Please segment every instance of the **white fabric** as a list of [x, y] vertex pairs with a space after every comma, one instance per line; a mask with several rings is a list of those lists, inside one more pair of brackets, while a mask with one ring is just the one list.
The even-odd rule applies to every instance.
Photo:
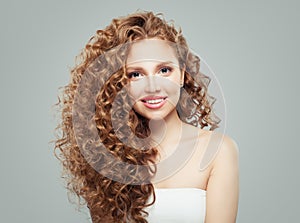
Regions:
[[[152, 206], [145, 208], [149, 215], [147, 219], [149, 223], [203, 223], [205, 219], [206, 207], [206, 191], [201, 189], [195, 188], [155, 188], [156, 200]], [[149, 201], [152, 202], [152, 196]]]

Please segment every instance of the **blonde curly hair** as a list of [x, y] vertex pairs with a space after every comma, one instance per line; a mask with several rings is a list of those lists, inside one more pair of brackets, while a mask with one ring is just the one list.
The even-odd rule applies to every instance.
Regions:
[[[207, 127], [212, 130], [218, 127], [219, 119], [212, 113], [212, 105], [215, 101], [207, 94], [207, 89], [210, 79], [206, 76], [200, 73], [200, 61], [199, 57], [190, 52], [180, 29], [177, 31], [173, 24], [166, 22], [160, 13], [156, 15], [151, 12], [138, 12], [124, 17], [112, 20], [111, 24], [102, 30], [97, 30], [96, 34], [89, 40], [85, 47], [77, 58], [77, 64], [71, 71], [71, 79], [69, 84], [65, 86], [57, 104], [61, 115], [61, 123], [56, 127], [60, 134], [55, 141], [55, 153], [63, 166], [63, 176], [66, 180], [66, 188], [79, 198], [80, 203], [88, 206], [93, 222], [133, 222], [146, 223], [147, 212], [143, 209], [155, 203], [155, 193], [151, 179], [156, 172], [156, 168], [151, 168], [148, 164], [155, 164], [154, 159], [158, 154], [158, 150], [154, 147], [146, 149], [136, 149], [122, 143], [122, 134], [117, 137], [112, 122], [116, 119], [124, 119], [125, 110], [128, 114], [128, 120], [125, 124], [129, 127], [133, 135], [144, 139], [149, 136], [149, 121], [135, 112], [132, 108], [128, 94], [120, 93], [128, 81], [124, 68], [124, 63], [128, 50], [126, 44], [147, 38], [157, 38], [174, 43], [180, 66], [185, 68], [185, 76], [183, 90], [176, 108], [182, 121], [201, 128]], [[119, 164], [116, 160], [133, 165], [124, 170], [124, 165]], [[112, 114], [112, 102], [117, 106]], [[152, 194], [153, 199], [149, 204], [148, 200]], [[122, 181], [126, 172], [126, 182]], [[109, 156], [114, 156], [115, 160], [111, 160]], [[121, 129], [125, 126], [121, 125], [117, 127]], [[135, 142], [137, 147], [142, 146]], [[87, 105], [87, 101], [93, 103]], [[80, 97], [75, 96], [80, 93]], [[94, 127], [90, 125], [94, 122]], [[118, 92], [121, 96], [117, 97]], [[74, 105], [78, 106], [75, 110]]]

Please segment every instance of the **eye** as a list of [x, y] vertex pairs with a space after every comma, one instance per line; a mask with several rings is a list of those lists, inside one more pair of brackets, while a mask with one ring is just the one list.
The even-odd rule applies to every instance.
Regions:
[[159, 73], [163, 74], [164, 75], [169, 74], [172, 70], [172, 68], [168, 67], [164, 67], [160, 69]]
[[137, 79], [143, 76], [142, 75], [142, 74], [138, 72], [131, 72], [128, 74], [128, 78], [131, 79]]

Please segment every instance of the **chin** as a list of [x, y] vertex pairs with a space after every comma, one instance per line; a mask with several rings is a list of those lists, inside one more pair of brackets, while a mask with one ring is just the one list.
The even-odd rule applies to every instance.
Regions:
[[135, 111], [137, 113], [141, 116], [149, 120], [156, 119], [163, 119], [169, 115], [167, 114], [151, 114], [143, 112]]
[[145, 118], [149, 120], [155, 119], [162, 120], [160, 119], [165, 119], [175, 112], [177, 114], [176, 108], [173, 107], [167, 110], [153, 111], [149, 111], [145, 109], [134, 109], [134, 111]]

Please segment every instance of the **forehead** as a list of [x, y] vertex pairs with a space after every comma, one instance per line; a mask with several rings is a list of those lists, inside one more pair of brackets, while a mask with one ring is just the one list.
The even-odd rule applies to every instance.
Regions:
[[172, 43], [170, 42], [158, 39], [145, 39], [139, 41], [132, 44], [129, 51], [126, 63], [128, 64], [132, 64], [132, 63], [150, 60], [157, 61], [163, 61], [161, 62], [168, 61], [177, 64], [178, 62], [174, 49], [171, 46]]

